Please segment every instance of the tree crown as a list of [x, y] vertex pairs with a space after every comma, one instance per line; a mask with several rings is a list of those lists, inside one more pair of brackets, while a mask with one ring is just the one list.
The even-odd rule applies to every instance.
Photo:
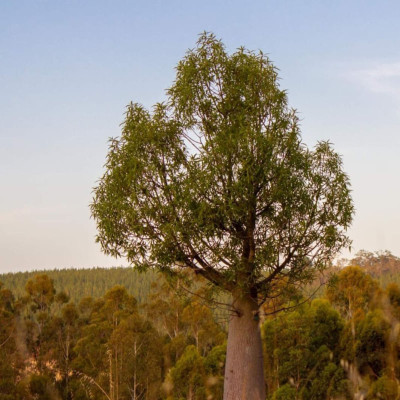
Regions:
[[279, 88], [277, 70], [262, 52], [257, 53], [241, 48], [229, 56], [222, 42], [210, 34], [205, 33], [200, 36], [195, 49], [189, 51], [177, 66], [176, 80], [168, 91], [168, 102], [156, 105], [151, 113], [138, 104], [129, 104], [120, 139], [111, 139], [105, 172], [95, 189], [91, 209], [98, 228], [97, 238], [106, 254], [125, 257], [140, 268], [155, 267], [168, 271], [183, 267], [190, 268], [221, 288], [232, 292], [238, 289], [267, 296], [282, 279], [289, 284], [310, 279], [313, 271], [324, 267], [341, 248], [350, 244], [346, 231], [352, 221], [353, 209], [348, 177], [342, 169], [342, 161], [329, 142], [319, 142], [312, 151], [301, 140], [298, 119], [294, 110], [288, 107], [286, 92]]

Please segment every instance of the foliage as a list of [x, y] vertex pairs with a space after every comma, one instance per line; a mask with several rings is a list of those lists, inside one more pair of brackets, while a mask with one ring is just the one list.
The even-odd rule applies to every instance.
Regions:
[[172, 385], [173, 399], [187, 398], [195, 400], [206, 400], [204, 362], [197, 349], [194, 345], [189, 345], [183, 354], [177, 362], [174, 368], [171, 369], [168, 378]]
[[347, 390], [346, 375], [339, 364], [339, 353], [340, 349], [338, 345], [343, 328], [343, 322], [338, 312], [325, 300], [313, 300], [310, 305], [306, 304], [297, 310], [289, 313], [284, 317], [271, 318], [262, 325], [265, 347], [265, 365], [267, 372], [267, 381], [269, 392], [274, 394], [275, 398], [291, 398], [314, 399], [328, 398], [329, 394], [334, 393], [342, 395], [346, 395]]
[[272, 400], [296, 400], [296, 389], [288, 384], [286, 384], [282, 386], [274, 393]]
[[381, 376], [388, 356], [387, 352], [390, 330], [390, 325], [385, 318], [381, 310], [375, 310], [373, 311], [369, 311], [366, 316], [358, 325], [356, 355], [358, 367], [361, 372], [370, 372], [372, 375]]
[[369, 391], [367, 399], [378, 399], [389, 400], [398, 399], [399, 390], [398, 383], [384, 375], [380, 378], [375, 382], [374, 382]]

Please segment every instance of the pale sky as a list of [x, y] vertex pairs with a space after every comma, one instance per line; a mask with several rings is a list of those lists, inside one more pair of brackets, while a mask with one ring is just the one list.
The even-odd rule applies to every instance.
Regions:
[[302, 135], [305, 143], [312, 147], [319, 139], [329, 139], [343, 157], [344, 168], [351, 178], [356, 213], [350, 236], [353, 240], [353, 254], [362, 248], [371, 251], [387, 249], [400, 256], [400, 159], [398, 155], [400, 140], [400, 1], [254, 0], [250, 2], [207, 0], [199, 1], [45, 0], [1, 0], [0, 8], [0, 272], [48, 268], [84, 267], [122, 265], [123, 261], [105, 257], [95, 242], [95, 223], [90, 217], [91, 190], [102, 173], [109, 137], [118, 136], [126, 105], [131, 101], [149, 106], [164, 99], [164, 94], [174, 78], [174, 68], [187, 49], [194, 46], [199, 32], [211, 31], [224, 41], [230, 52], [242, 45], [250, 49], [262, 49], [280, 70], [281, 87], [288, 90], [289, 104], [297, 109], [302, 120]]

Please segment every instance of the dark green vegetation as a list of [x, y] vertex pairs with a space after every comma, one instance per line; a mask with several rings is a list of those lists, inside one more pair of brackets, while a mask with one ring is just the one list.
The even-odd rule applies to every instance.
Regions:
[[351, 223], [354, 209], [350, 193], [349, 179], [344, 171], [341, 158], [327, 141], [319, 142], [310, 150], [302, 140], [296, 111], [289, 107], [286, 92], [279, 87], [277, 70], [265, 54], [240, 48], [230, 55], [226, 50], [224, 44], [213, 35], [205, 33], [200, 36], [195, 49], [189, 50], [177, 66], [175, 80], [168, 90], [165, 103], [157, 104], [149, 111], [137, 103], [128, 106], [120, 138], [111, 139], [104, 173], [95, 187], [91, 210], [97, 224], [97, 240], [106, 254], [126, 258], [142, 270], [152, 268], [176, 274], [189, 269], [232, 296], [228, 335], [224, 391], [224, 400], [263, 400], [265, 396], [261, 339], [259, 325], [259, 309], [267, 300], [280, 296], [292, 285], [311, 281], [316, 272], [326, 267], [339, 250], [350, 244], [346, 231]]
[[[58, 273], [66, 285], [55, 290], [53, 281], [46, 274], [28, 275], [24, 281], [21, 274], [14, 275], [20, 295], [16, 296], [3, 284], [0, 289], [0, 399], [26, 400], [41, 399], [155, 400], [159, 399], [190, 400], [222, 399], [226, 341], [224, 325], [205, 301], [207, 290], [199, 283], [195, 295], [188, 293], [179, 279], [168, 285], [158, 278], [149, 293], [140, 303], [121, 285], [114, 286], [97, 297], [83, 297], [72, 302], [65, 293], [73, 293], [73, 286], [78, 286], [77, 275], [99, 284], [105, 276], [114, 283], [127, 278], [120, 269], [84, 271], [70, 270], [50, 272], [56, 283]], [[386, 282], [388, 274], [398, 280], [400, 273], [400, 260], [389, 253], [372, 254], [364, 252], [355, 258], [362, 267], [355, 266], [337, 269], [320, 298], [309, 300], [289, 311], [268, 315], [275, 308], [288, 307], [302, 301], [300, 293], [293, 289], [285, 299], [280, 298], [278, 304], [272, 300], [264, 304], [261, 315], [261, 324], [267, 399], [284, 400], [353, 399], [356, 393], [364, 395], [367, 400], [382, 399], [393, 400], [399, 398], [400, 358], [400, 287], [393, 282], [384, 287], [367, 272]], [[158, 274], [142, 276], [142, 283], [146, 289]], [[93, 290], [83, 283], [78, 290]], [[10, 283], [12, 275], [3, 275]], [[132, 269], [126, 269], [127, 274], [133, 274]]]

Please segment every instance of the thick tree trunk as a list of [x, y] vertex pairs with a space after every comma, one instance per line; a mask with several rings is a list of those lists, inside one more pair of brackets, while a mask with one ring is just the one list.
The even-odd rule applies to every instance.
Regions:
[[224, 391], [224, 400], [265, 400], [266, 397], [263, 367], [263, 358], [261, 338], [257, 314], [257, 303], [249, 296], [235, 296], [233, 304], [238, 313], [231, 316], [229, 324], [226, 365], [225, 368]]

